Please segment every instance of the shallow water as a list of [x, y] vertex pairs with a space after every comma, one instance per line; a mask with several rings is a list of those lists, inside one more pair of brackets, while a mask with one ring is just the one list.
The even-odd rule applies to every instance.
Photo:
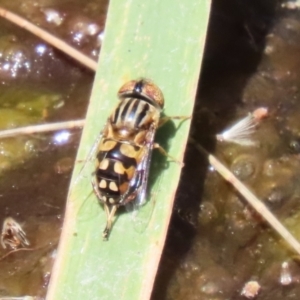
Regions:
[[[0, 297], [31, 295], [44, 298], [61, 228], [67, 190], [81, 132], [79, 129], [22, 136], [0, 140], [0, 188], [0, 225], [8, 217], [14, 218], [22, 227], [30, 244], [26, 249], [13, 252], [9, 248], [5, 249], [0, 248]], [[84, 118], [93, 80], [93, 73], [85, 69], [69, 58], [23, 30], [1, 19], [0, 24], [0, 82], [1, 86], [0, 105], [0, 129], [4, 129], [49, 122], [64, 121]], [[92, 57], [96, 57], [100, 50], [105, 18], [106, 2], [60, 1], [3, 1], [0, 5], [18, 13], [38, 25], [49, 30]]]

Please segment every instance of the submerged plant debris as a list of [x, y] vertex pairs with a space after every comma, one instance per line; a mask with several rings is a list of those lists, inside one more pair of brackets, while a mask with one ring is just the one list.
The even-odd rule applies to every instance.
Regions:
[[11, 217], [7, 217], [4, 221], [3, 223], [1, 235], [1, 246], [5, 249], [8, 247], [15, 250], [16, 249], [20, 247], [25, 247], [30, 245], [30, 242], [26, 239], [26, 234], [19, 223]]

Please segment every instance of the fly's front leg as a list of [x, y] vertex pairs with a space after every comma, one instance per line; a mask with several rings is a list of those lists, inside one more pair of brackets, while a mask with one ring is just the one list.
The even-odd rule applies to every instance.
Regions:
[[161, 118], [160, 118], [158, 126], [159, 127], [163, 126], [164, 124], [171, 120], [181, 120], [181, 122], [182, 122], [186, 120], [191, 119], [191, 116], [166, 116]]
[[180, 165], [182, 168], [184, 165], [184, 163], [183, 162], [178, 160], [174, 157], [168, 154], [166, 150], [159, 145], [158, 143], [154, 143], [153, 145], [153, 149], [158, 149], [164, 156], [168, 157], [173, 161]]

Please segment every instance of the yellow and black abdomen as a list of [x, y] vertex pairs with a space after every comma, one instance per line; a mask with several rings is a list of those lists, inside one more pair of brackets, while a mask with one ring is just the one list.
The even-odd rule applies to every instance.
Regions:
[[[137, 190], [141, 183], [139, 179], [142, 174], [139, 175], [137, 171], [137, 167], [143, 155], [144, 151], [143, 147], [131, 144], [127, 142], [118, 141], [107, 138], [104, 138], [101, 142], [97, 156], [98, 164], [96, 171], [96, 180], [101, 198], [100, 201], [114, 205], [122, 205], [132, 200], [133, 195]], [[131, 180], [135, 177], [136, 180]]]

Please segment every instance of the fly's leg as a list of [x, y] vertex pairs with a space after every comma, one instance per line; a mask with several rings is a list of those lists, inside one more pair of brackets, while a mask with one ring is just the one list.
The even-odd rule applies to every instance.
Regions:
[[153, 149], [158, 149], [160, 152], [161, 153], [165, 156], [169, 158], [173, 161], [180, 165], [182, 168], [184, 165], [184, 163], [183, 162], [178, 160], [174, 157], [168, 154], [166, 150], [159, 145], [158, 143], [154, 143], [153, 145]]
[[104, 201], [100, 199], [102, 199], [98, 189], [97, 184], [94, 178], [93, 177], [92, 181], [91, 181], [94, 192], [95, 193], [97, 197], [100, 202], [102, 202]]
[[164, 124], [171, 120], [181, 120], [182, 122], [186, 120], [191, 119], [191, 117], [189, 116], [166, 116], [161, 118], [160, 118], [158, 126], [159, 127], [163, 126]]
[[99, 192], [99, 190], [95, 181], [95, 179], [92, 179], [92, 185], [94, 192], [96, 195], [99, 201], [103, 204], [106, 215], [107, 223], [106, 221], [106, 226], [103, 232], [103, 240], [108, 240], [109, 235], [112, 227], [114, 216], [118, 208], [118, 205], [112, 205], [110, 206], [104, 201]]
[[111, 208], [106, 204], [104, 204], [105, 214], [106, 212], [107, 221], [106, 226], [103, 232], [103, 240], [108, 240], [108, 237], [110, 233], [112, 227], [113, 221], [113, 219], [118, 207], [117, 205], [113, 205]]
[[[171, 120], [181, 120], [181, 122], [185, 121], [186, 120], [191, 119], [191, 116], [166, 116], [161, 118], [160, 118], [158, 126], [159, 127], [163, 126], [166, 123]], [[158, 149], [164, 156], [168, 157], [173, 161], [180, 165], [181, 167], [185, 166], [183, 162], [178, 160], [172, 156], [168, 154], [166, 150], [159, 145], [158, 143], [154, 143], [153, 145], [153, 149]]]

